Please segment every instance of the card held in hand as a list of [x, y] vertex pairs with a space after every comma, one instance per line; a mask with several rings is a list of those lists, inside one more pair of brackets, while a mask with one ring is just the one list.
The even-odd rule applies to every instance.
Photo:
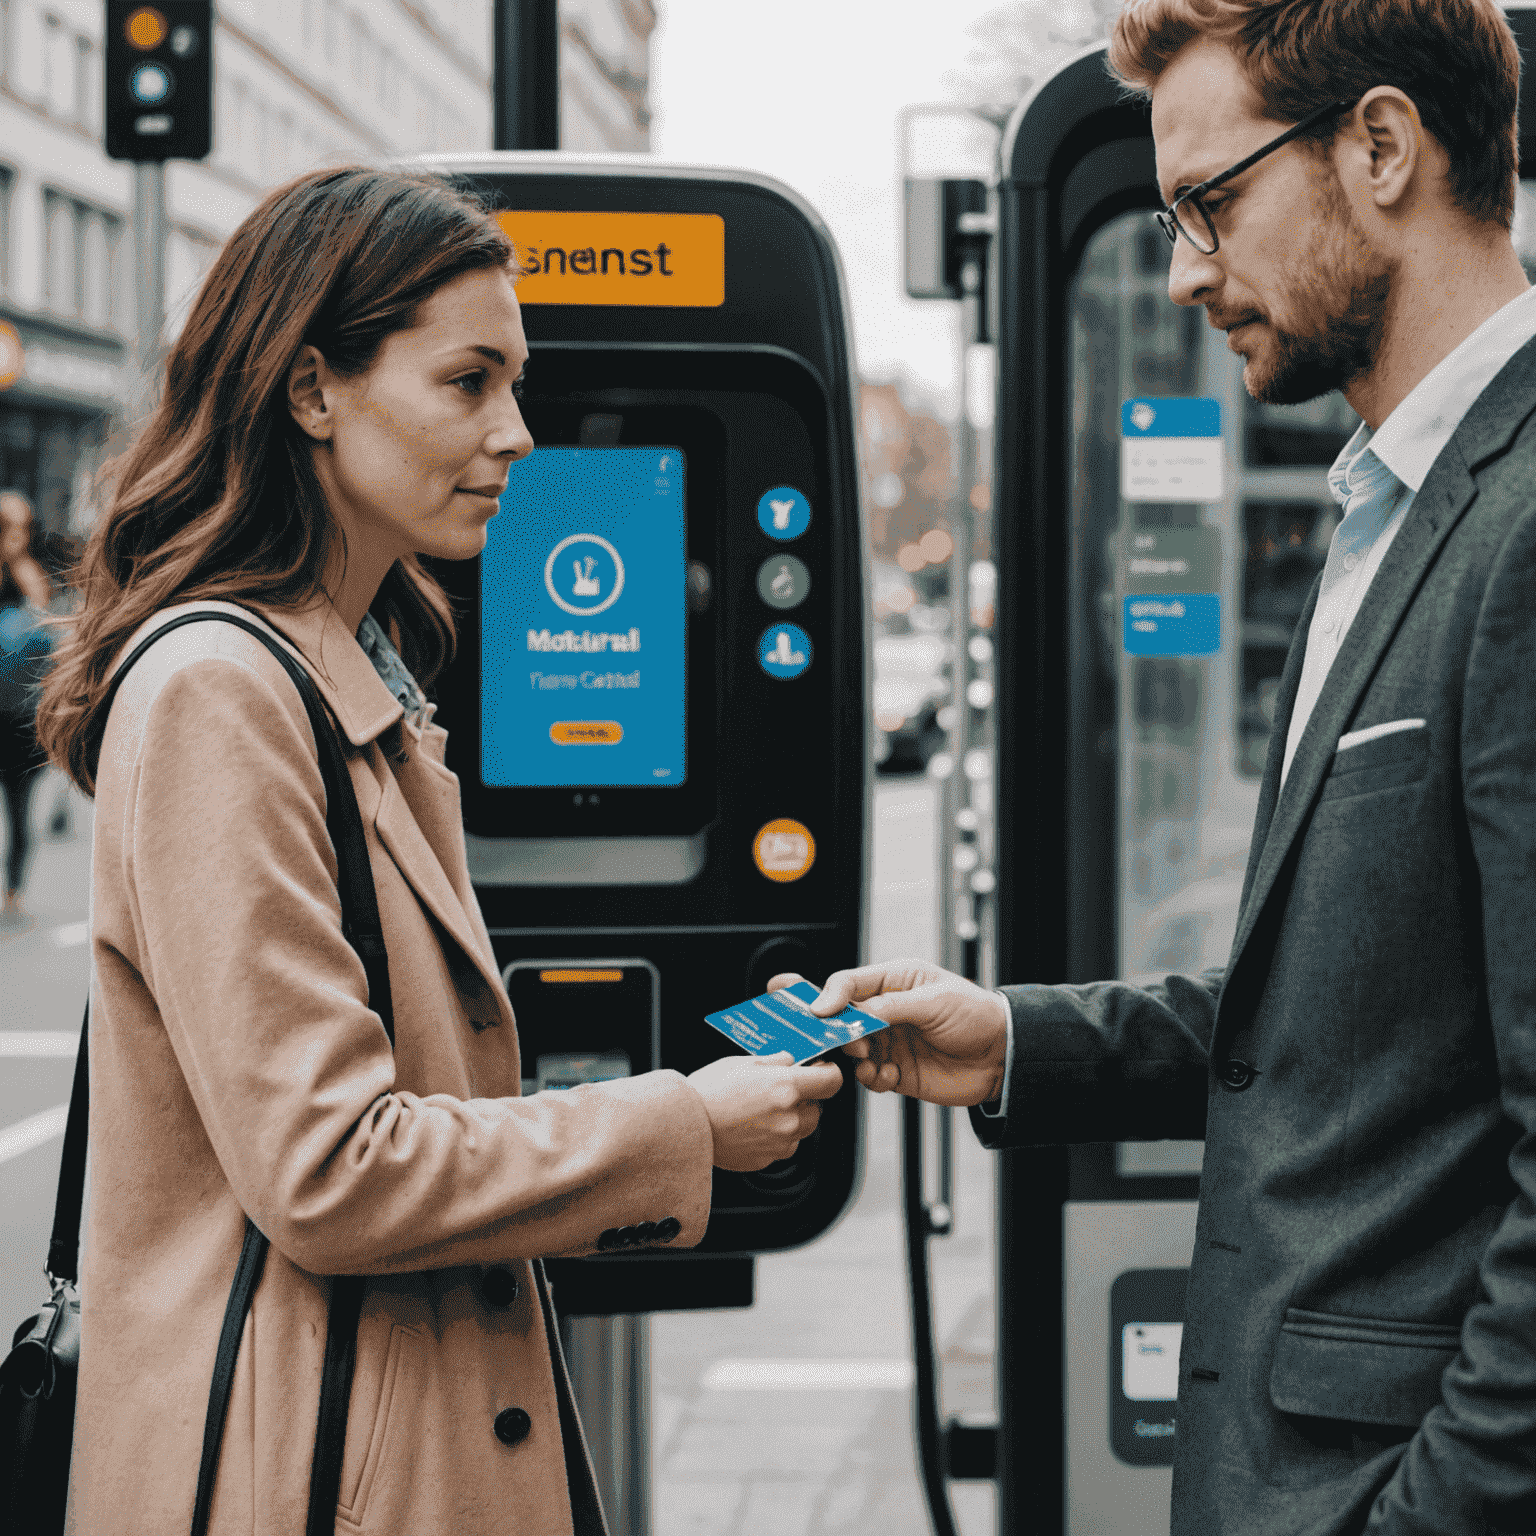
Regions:
[[706, 1021], [754, 1056], [770, 1056], [787, 1050], [799, 1065], [858, 1038], [888, 1028], [886, 1021], [851, 1007], [824, 1019], [813, 1014], [809, 1007], [821, 990], [805, 980], [706, 1016]]

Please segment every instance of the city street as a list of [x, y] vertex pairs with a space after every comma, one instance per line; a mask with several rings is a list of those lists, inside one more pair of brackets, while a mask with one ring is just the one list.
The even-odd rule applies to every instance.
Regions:
[[[756, 1305], [748, 1311], [663, 1314], [652, 1321], [653, 1529], [660, 1536], [901, 1536], [926, 1529], [911, 1435], [910, 1341], [900, 1213], [898, 1100], [869, 1099], [863, 1183], [857, 1200], [831, 1232], [805, 1248], [759, 1261]], [[38, 840], [26, 898], [38, 921], [29, 932], [0, 939], [0, 1317], [8, 1329], [37, 1307], [80, 1013], [86, 989], [90, 806], [76, 797], [74, 833], [67, 841]], [[981, 1420], [992, 1413], [993, 1169], [961, 1118], [957, 1128], [955, 1233], [933, 1243], [936, 1334], [942, 1358], [943, 1412]], [[934, 873], [937, 794], [929, 781], [882, 779], [875, 791], [870, 957], [936, 954]], [[967, 1536], [992, 1530], [992, 1486], [966, 1483], [953, 1488], [957, 1515]], [[41, 835], [55, 798], [51, 778], [34, 798], [34, 821]]]

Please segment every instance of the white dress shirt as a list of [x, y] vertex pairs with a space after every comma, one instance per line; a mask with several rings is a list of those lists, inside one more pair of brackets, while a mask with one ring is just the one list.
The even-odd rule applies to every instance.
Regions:
[[[1338, 558], [1335, 582], [1325, 570], [1326, 603], [1322, 593], [1309, 628], [1302, 675], [1289, 726], [1281, 776], [1283, 782], [1332, 663], [1378, 569], [1433, 464], [1479, 395], [1519, 350], [1536, 335], [1536, 288], [1530, 288], [1497, 311], [1428, 373], [1373, 434], [1363, 422], [1336, 459], [1329, 475], [1329, 486], [1341, 504], [1348, 505], [1349, 494], [1368, 465], [1358, 462], [1371, 453], [1402, 486], [1375, 538]], [[1005, 998], [1008, 1037], [1003, 1087], [995, 1109], [981, 1106], [983, 1114], [1003, 1114], [1014, 1064], [1014, 1019]]]

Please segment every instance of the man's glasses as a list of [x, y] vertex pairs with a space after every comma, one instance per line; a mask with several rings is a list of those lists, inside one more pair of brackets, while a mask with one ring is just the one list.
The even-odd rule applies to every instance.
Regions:
[[1202, 195], [1248, 170], [1262, 159], [1329, 117], [1353, 107], [1354, 102], [1338, 101], [1321, 108], [1227, 170], [1191, 188], [1176, 199], [1172, 205], [1153, 214], [1171, 243], [1175, 245], [1180, 234], [1201, 254], [1212, 255], [1218, 249], [1219, 239], [1209, 212], [1200, 200]]

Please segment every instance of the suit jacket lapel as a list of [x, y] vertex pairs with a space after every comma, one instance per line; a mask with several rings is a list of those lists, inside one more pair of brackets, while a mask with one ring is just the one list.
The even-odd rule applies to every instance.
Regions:
[[1320, 591], [1321, 579], [1320, 573], [1313, 584], [1298, 620], [1281, 678], [1276, 700], [1275, 721], [1269, 743], [1239, 907], [1240, 916], [1246, 910], [1256, 877], [1261, 855], [1279, 796], [1286, 743], [1303, 668], [1307, 637]]
[[[1445, 539], [1475, 497], [1476, 487], [1462, 454], [1459, 430], [1436, 460], [1381, 565], [1329, 671], [1282, 788], [1278, 781], [1290, 711], [1272, 739], [1246, 886], [1228, 977], [1232, 975], [1294, 842], [1304, 827], [1317, 793], [1329, 769], [1337, 745], [1409, 605]], [[1302, 645], [1294, 648], [1286, 670], [1299, 678]], [[1266, 817], [1266, 793], [1273, 816]]]

